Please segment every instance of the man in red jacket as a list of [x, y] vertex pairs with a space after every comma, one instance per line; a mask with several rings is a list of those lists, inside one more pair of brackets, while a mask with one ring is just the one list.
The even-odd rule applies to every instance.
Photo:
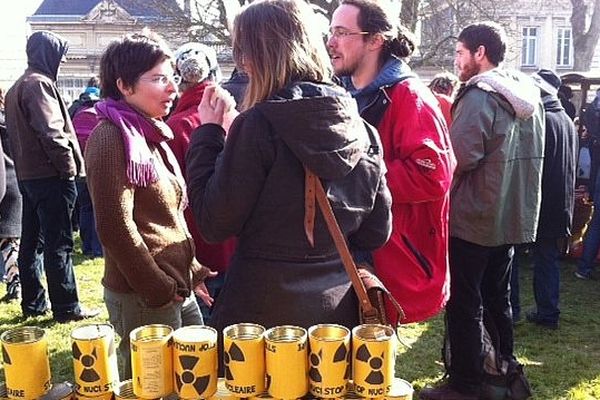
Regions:
[[[356, 100], [362, 117], [378, 128], [384, 148], [384, 158], [388, 171], [386, 176], [392, 193], [393, 233], [387, 244], [372, 254], [376, 272], [404, 309], [406, 316], [402, 323], [421, 321], [437, 314], [444, 306], [449, 297], [448, 250], [448, 228], [449, 190], [455, 162], [448, 135], [448, 128], [435, 97], [402, 59], [409, 56], [416, 47], [403, 28], [397, 26], [389, 13], [372, 0], [343, 0], [333, 15], [327, 44], [335, 73]], [[389, 312], [392, 323], [397, 318]]]

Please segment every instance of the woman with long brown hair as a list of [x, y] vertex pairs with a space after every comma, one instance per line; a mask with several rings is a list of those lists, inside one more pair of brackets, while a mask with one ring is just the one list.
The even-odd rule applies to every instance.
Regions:
[[353, 250], [372, 250], [385, 244], [390, 232], [390, 196], [384, 176], [379, 140], [366, 129], [352, 97], [344, 90], [331, 83], [328, 58], [320, 32], [315, 29], [315, 17], [307, 4], [297, 0], [262, 0], [248, 6], [235, 19], [233, 35], [234, 58], [250, 79], [241, 113], [226, 132], [223, 126], [233, 105], [222, 89], [214, 86], [206, 89], [199, 110], [203, 125], [193, 133], [187, 157], [188, 192], [202, 235], [209, 241], [221, 241], [232, 236], [238, 236], [238, 247], [229, 268], [225, 284], [213, 310], [211, 324], [220, 329], [230, 324], [241, 322], [254, 322], [269, 327], [284, 324], [291, 324], [307, 327], [317, 323], [336, 323], [351, 327], [358, 323], [357, 303], [348, 277], [320, 212], [305, 208], [305, 167], [321, 179], [342, 230]]

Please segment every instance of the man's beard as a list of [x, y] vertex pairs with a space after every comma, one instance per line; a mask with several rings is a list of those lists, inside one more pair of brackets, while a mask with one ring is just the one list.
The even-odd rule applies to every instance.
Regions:
[[459, 78], [461, 82], [465, 82], [472, 78], [474, 76], [478, 75], [480, 71], [480, 68], [474, 60], [471, 60], [468, 64], [464, 65], [461, 71], [459, 71]]

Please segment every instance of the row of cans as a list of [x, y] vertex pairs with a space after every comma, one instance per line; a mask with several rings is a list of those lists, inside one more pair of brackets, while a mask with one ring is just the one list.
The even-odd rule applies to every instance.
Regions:
[[[266, 391], [271, 397], [279, 399], [297, 399], [309, 394], [318, 398], [342, 398], [348, 393], [348, 381], [354, 381], [354, 390], [359, 396], [369, 398], [385, 398], [391, 389], [394, 378], [395, 359], [397, 340], [394, 330], [389, 326], [370, 324], [357, 326], [352, 331], [340, 325], [330, 324], [314, 325], [307, 330], [296, 326], [278, 326], [267, 330], [260, 325], [249, 323], [231, 325], [223, 330], [223, 366], [226, 388], [232, 397], [247, 398], [259, 396]], [[165, 396], [174, 390], [181, 399], [208, 399], [217, 392], [218, 374], [217, 330], [206, 326], [187, 326], [174, 331], [166, 325], [149, 325], [133, 330], [130, 337], [132, 362], [133, 390], [136, 396], [147, 399]]]
[[[84, 400], [87, 398], [75, 395], [74, 386], [68, 382], [62, 382], [53, 385], [49, 392], [42, 396], [40, 400]], [[399, 378], [394, 378], [390, 392], [386, 396], [385, 400], [412, 400], [413, 396], [413, 390], [412, 385], [408, 382]], [[126, 380], [118, 385], [114, 393], [114, 400], [136, 400], [140, 399], [133, 393], [133, 385], [131, 380]], [[236, 400], [226, 387], [225, 378], [219, 378], [216, 393], [210, 400]], [[352, 381], [348, 386], [348, 390], [344, 399], [353, 400], [362, 399], [356, 394]], [[0, 400], [9, 400], [7, 393], [6, 386], [0, 383]], [[249, 400], [268, 400], [273, 399], [266, 391], [262, 394], [255, 397], [249, 398]], [[176, 396], [171, 395], [164, 400], [177, 400]]]
[[[259, 396], [265, 392], [277, 399], [296, 399], [308, 394], [320, 398], [342, 398], [348, 393], [348, 381], [354, 380], [354, 393], [367, 398], [383, 398], [391, 392], [394, 376], [396, 337], [392, 327], [380, 325], [360, 325], [351, 330], [339, 325], [327, 324], [314, 325], [307, 330], [296, 326], [278, 326], [268, 330], [257, 324], [243, 323], [230, 326], [223, 330], [223, 364], [226, 388], [232, 397], [247, 398]], [[218, 370], [217, 331], [207, 326], [188, 326], [175, 330], [165, 325], [146, 325], [133, 330], [130, 335], [132, 366], [132, 392], [137, 398], [148, 399], [164, 398], [174, 392], [182, 399], [209, 399], [217, 393]], [[119, 380], [113, 327], [108, 324], [87, 324], [74, 329], [71, 335], [76, 394], [80, 399], [109, 400], [119, 385]], [[22, 327], [4, 332], [0, 337], [2, 348], [8, 398], [16, 399], [37, 399], [48, 393], [51, 387], [48, 347], [44, 330], [36, 327]]]

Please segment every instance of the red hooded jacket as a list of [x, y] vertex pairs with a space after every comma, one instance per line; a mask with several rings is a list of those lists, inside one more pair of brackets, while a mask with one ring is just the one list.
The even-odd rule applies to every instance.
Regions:
[[[206, 84], [202, 83], [194, 87], [190, 88], [183, 93], [180, 98], [175, 109], [167, 121], [174, 134], [174, 139], [167, 142], [178, 160], [181, 170], [185, 177], [186, 166], [185, 165], [185, 157], [190, 141], [192, 132], [201, 125], [197, 109], [202, 97]], [[234, 252], [237, 241], [233, 238], [217, 244], [209, 244], [202, 237], [198, 228], [191, 208], [187, 207], [184, 213], [188, 228], [194, 240], [196, 251], [196, 257], [199, 262], [214, 271], [222, 272], [225, 271]]]
[[[417, 78], [411, 77], [384, 89], [389, 104], [378, 126], [384, 152], [384, 158], [388, 170], [386, 177], [392, 196], [393, 231], [390, 240], [373, 254], [377, 274], [404, 309], [406, 316], [402, 323], [422, 321], [438, 313], [445, 305], [449, 296], [448, 227], [450, 185], [456, 163], [449, 138], [448, 129], [436, 99], [429, 89]], [[389, 308], [388, 315], [394, 315]]]

